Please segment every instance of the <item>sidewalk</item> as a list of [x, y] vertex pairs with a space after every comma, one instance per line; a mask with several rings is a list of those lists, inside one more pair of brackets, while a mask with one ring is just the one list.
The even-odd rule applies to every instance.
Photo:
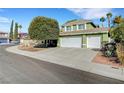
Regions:
[[[122, 73], [122, 69], [121, 68], [117, 69], [112, 68], [110, 65], [96, 64], [98, 63], [89, 62], [89, 60], [81, 61], [81, 58], [77, 56], [75, 60], [70, 56], [68, 59], [64, 58], [66, 59], [64, 62], [60, 55], [56, 55], [59, 57], [57, 58], [53, 56], [47, 57], [46, 56], [44, 53], [49, 54], [49, 49], [44, 50], [39, 52], [33, 52], [23, 51], [18, 49], [17, 46], [13, 46], [6, 49], [9, 53], [10, 52], [26, 56], [41, 60], [57, 64], [62, 65], [73, 68], [89, 72], [97, 74], [108, 77], [116, 79], [123, 80], [124, 82], [124, 73]], [[89, 53], [90, 57], [89, 59], [88, 56], [86, 56], [87, 58], [85, 59], [88, 59], [92, 60], [96, 52], [91, 51], [94, 52], [90, 54]], [[50, 49], [54, 51], [55, 51], [54, 47], [53, 49]], [[51, 50], [50, 52], [52, 52]], [[71, 49], [70, 50], [71, 52]], [[85, 58], [85, 55], [84, 56]], [[77, 61], [78, 60], [80, 61]], [[78, 62], [75, 62], [76, 61]]]

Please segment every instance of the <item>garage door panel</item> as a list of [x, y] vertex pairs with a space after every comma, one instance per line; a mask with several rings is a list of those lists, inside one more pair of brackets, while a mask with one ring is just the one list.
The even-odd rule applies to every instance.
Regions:
[[61, 47], [81, 47], [81, 37], [62, 37], [60, 43]]
[[89, 36], [91, 37], [87, 37], [87, 47], [90, 48], [100, 48], [101, 46], [101, 40], [100, 36]]

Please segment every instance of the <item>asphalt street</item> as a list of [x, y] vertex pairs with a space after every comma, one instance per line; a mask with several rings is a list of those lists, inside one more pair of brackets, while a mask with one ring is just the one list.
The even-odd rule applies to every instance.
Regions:
[[98, 75], [83, 71], [67, 67], [51, 63], [42, 61], [27, 57], [20, 55], [15, 54], [7, 52], [5, 49], [5, 48], [9, 46], [0, 46], [0, 83], [3, 84], [119, 84], [124, 83], [123, 81], [118, 80], [105, 77]]

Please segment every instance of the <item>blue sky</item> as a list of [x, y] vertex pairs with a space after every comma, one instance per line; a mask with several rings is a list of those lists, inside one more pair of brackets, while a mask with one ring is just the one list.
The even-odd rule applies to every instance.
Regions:
[[[117, 16], [120, 15], [124, 16], [124, 8], [120, 9], [122, 8], [111, 8], [113, 9], [109, 8], [67, 8], [69, 9], [63, 8], [4, 8], [0, 9], [0, 31], [2, 31], [9, 32], [11, 20], [13, 19], [16, 23], [17, 22], [22, 25], [23, 29], [22, 27], [21, 32], [28, 32], [28, 27], [32, 19], [37, 16], [45, 16], [56, 19], [59, 23], [60, 25], [69, 20], [74, 19], [88, 19], [92, 20], [95, 24], [99, 24], [99, 25], [101, 24], [99, 20], [102, 16], [106, 17], [106, 13], [111, 12], [112, 12], [113, 16], [113, 19], [117, 14]], [[104, 25], [107, 26], [107, 19], [106, 22], [105, 21]]]

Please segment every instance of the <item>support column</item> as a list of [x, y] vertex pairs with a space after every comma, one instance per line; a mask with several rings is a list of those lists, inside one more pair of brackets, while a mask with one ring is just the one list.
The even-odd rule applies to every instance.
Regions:
[[66, 33], [66, 27], [65, 25], [64, 30]]
[[86, 23], [85, 25], [85, 31], [87, 28]]
[[80, 30], [78, 28], [78, 24], [77, 26], [76, 24], [77, 30]]
[[71, 26], [71, 31], [73, 31], [73, 26]]

